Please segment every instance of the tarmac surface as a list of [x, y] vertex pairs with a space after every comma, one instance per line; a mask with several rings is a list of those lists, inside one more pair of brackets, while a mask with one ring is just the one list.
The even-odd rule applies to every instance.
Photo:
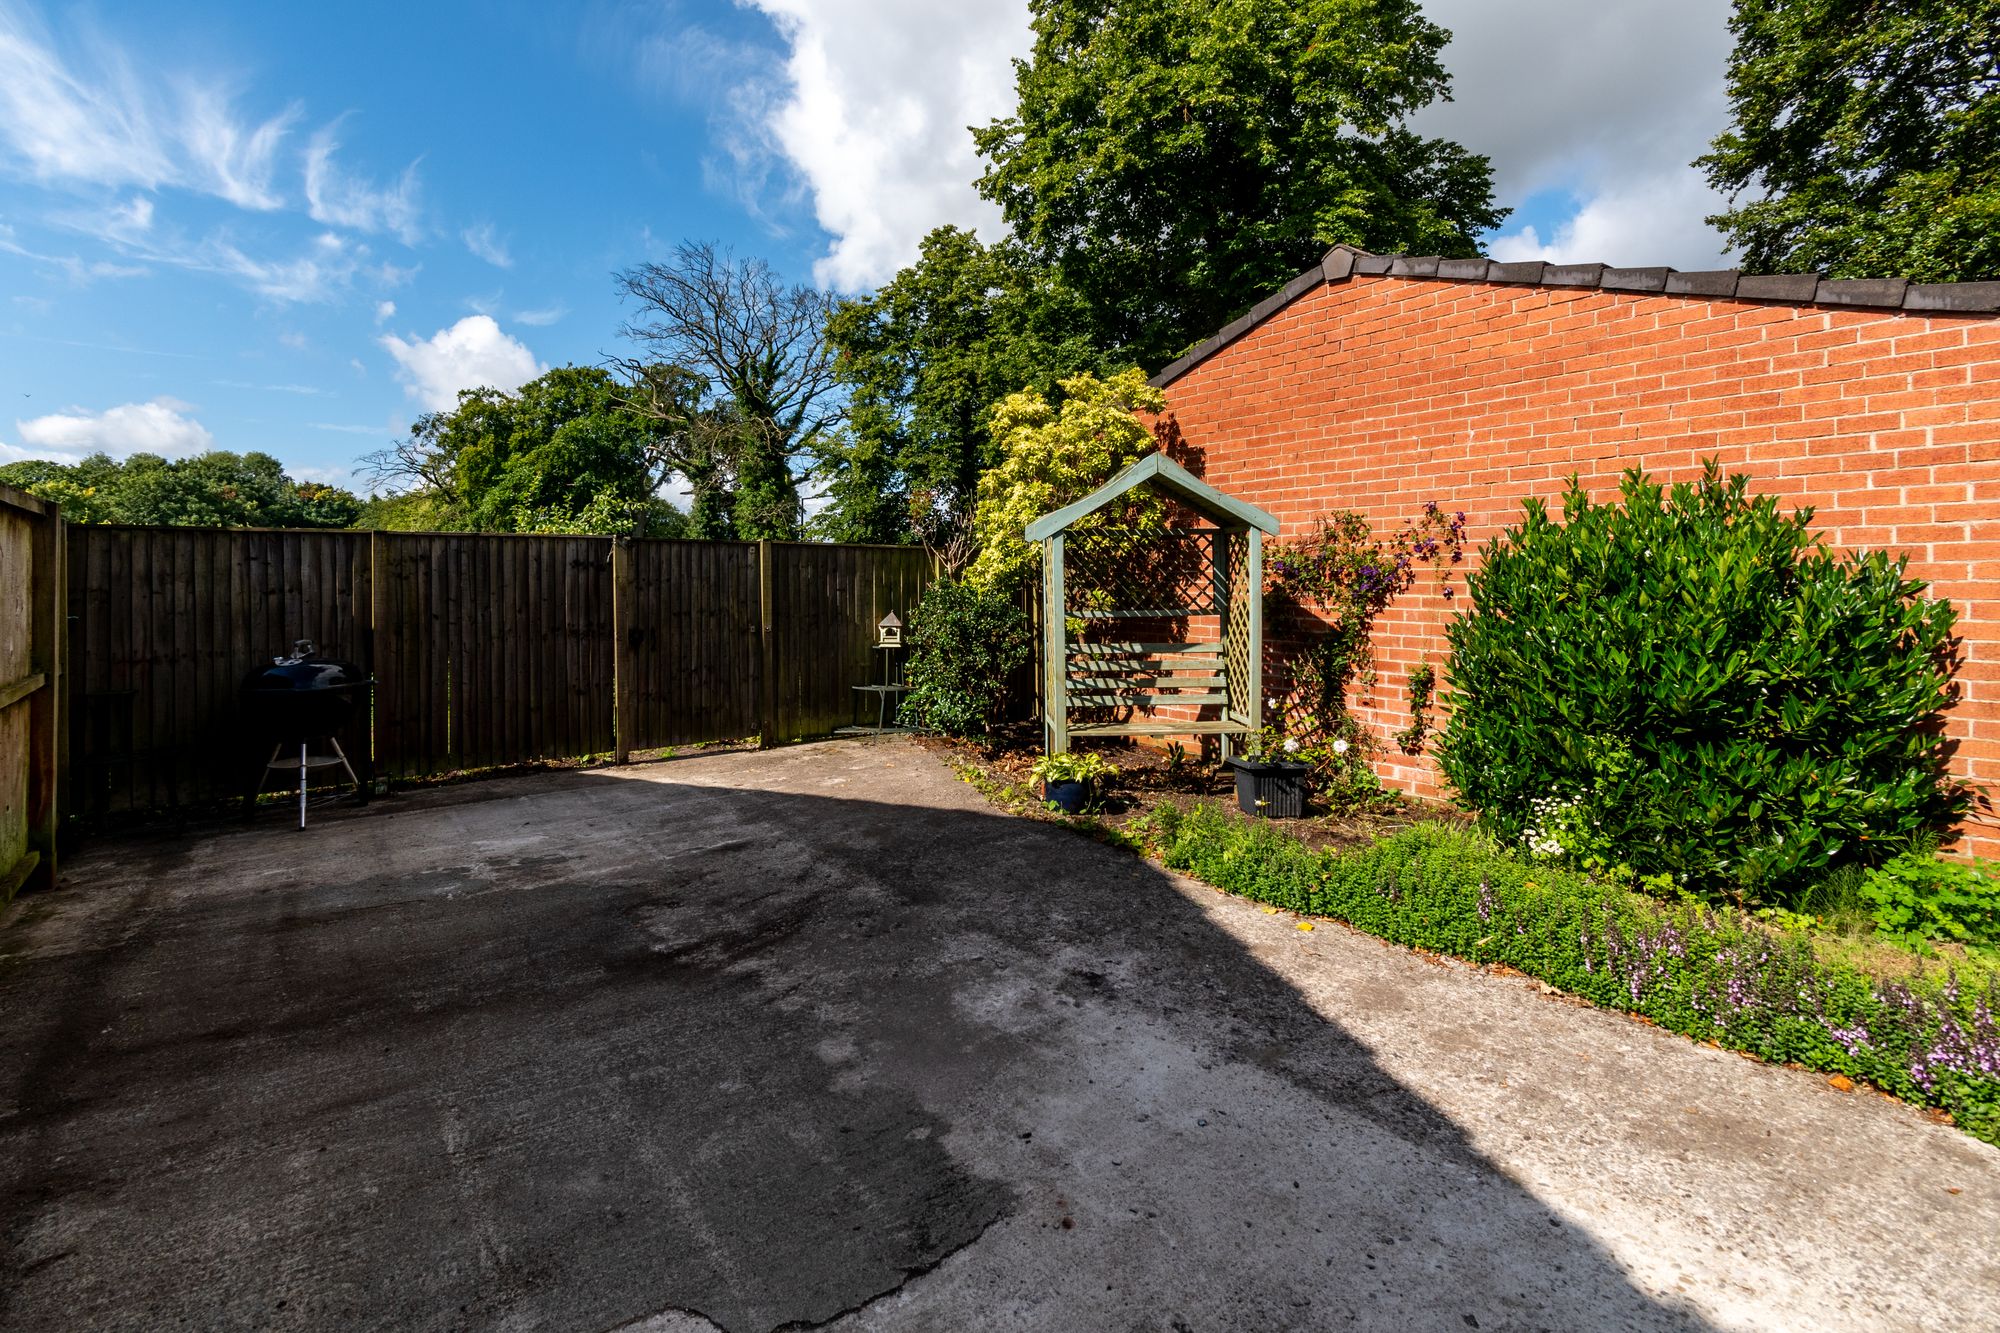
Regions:
[[65, 888], [19, 901], [0, 924], [0, 1328], [342, 1328], [750, 1331], [813, 1327], [963, 1330], [1993, 1328], [2000, 1298], [2000, 1154], [1905, 1105], [1750, 1061], [1539, 991], [1532, 982], [1424, 958], [1325, 922], [1312, 932], [1058, 827], [998, 814], [924, 750], [894, 739], [691, 756], [628, 768], [501, 778], [316, 814], [303, 834], [269, 811], [253, 825], [98, 843], [66, 864]]

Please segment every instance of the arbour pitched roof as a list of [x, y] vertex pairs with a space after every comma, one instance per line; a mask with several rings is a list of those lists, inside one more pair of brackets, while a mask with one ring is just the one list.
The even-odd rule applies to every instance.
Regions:
[[1140, 485], [1151, 484], [1224, 526], [1255, 527], [1268, 535], [1276, 535], [1279, 529], [1278, 521], [1266, 511], [1224, 493], [1197, 478], [1157, 450], [1142, 457], [1081, 500], [1036, 520], [1025, 528], [1026, 541], [1040, 542]]
[[1487, 259], [1449, 259], [1432, 256], [1378, 255], [1344, 244], [1333, 247], [1324, 258], [1151, 377], [1153, 387], [1165, 387], [1312, 290], [1360, 275], [1608, 291], [1787, 304], [1890, 309], [1929, 314], [1988, 315], [2000, 312], [2000, 281], [1918, 284], [1903, 278], [1827, 279], [1818, 274], [1754, 275], [1736, 269], [1684, 272], [1667, 267], [1622, 268], [1601, 264], [1504, 263]]

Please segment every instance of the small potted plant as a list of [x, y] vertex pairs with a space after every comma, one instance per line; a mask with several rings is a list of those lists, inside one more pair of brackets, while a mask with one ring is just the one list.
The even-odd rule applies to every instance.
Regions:
[[1044, 755], [1036, 760], [1031, 770], [1032, 776], [1040, 782], [1044, 799], [1067, 814], [1080, 814], [1093, 805], [1100, 794], [1104, 783], [1118, 773], [1117, 767], [1096, 753], [1065, 752]]
[[1326, 754], [1344, 755], [1350, 745], [1343, 739], [1311, 744], [1269, 726], [1246, 738], [1244, 754], [1228, 761], [1235, 772], [1238, 806], [1244, 813], [1263, 818], [1303, 818], [1315, 767]]

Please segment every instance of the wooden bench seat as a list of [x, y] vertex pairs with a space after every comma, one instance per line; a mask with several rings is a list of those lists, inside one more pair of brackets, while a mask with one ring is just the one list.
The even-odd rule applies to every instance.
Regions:
[[1069, 737], [1220, 735], [1245, 734], [1249, 729], [1239, 722], [1216, 719], [1177, 721], [1166, 719], [1147, 719], [1138, 721], [1110, 723], [1071, 722], [1067, 728]]

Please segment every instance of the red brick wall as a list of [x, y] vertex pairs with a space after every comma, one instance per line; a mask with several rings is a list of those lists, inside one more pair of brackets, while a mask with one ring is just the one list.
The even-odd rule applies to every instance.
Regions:
[[[1620, 471], [1637, 463], [1664, 481], [1691, 478], [1710, 455], [1790, 505], [1814, 506], [1816, 527], [1838, 546], [1909, 552], [1911, 572], [1957, 603], [1965, 658], [1950, 724], [1960, 773], [2000, 786], [2000, 319], [1385, 277], [1359, 276], [1309, 292], [1166, 387], [1170, 417], [1210, 483], [1272, 511], [1292, 538], [1328, 510], [1357, 509], [1386, 538], [1431, 500], [1467, 515], [1470, 550], [1517, 517], [1524, 496], [1554, 500], [1573, 471], [1596, 497], [1614, 492]], [[1427, 577], [1377, 623], [1378, 685], [1357, 711], [1383, 742], [1382, 776], [1409, 791], [1436, 793], [1438, 779], [1426, 760], [1404, 758], [1386, 737], [1407, 722], [1406, 671], [1422, 659], [1443, 665], [1446, 604]], [[1981, 811], [1965, 827], [1969, 851], [2000, 856], [2000, 817]]]

